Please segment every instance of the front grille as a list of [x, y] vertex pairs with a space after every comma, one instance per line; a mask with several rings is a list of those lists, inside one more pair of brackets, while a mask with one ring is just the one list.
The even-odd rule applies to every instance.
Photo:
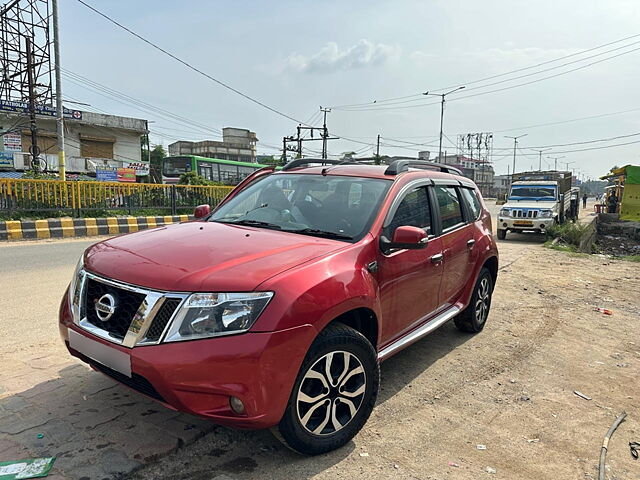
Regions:
[[104, 365], [99, 363], [77, 351], [72, 350], [73, 354], [99, 371], [107, 375], [117, 381], [135, 390], [156, 400], [166, 403], [165, 399], [157, 391], [149, 381], [144, 377], [133, 372], [131, 378]]
[[[116, 287], [103, 283], [88, 277], [85, 287], [85, 292], [83, 311], [86, 316], [86, 320], [93, 325], [106, 331], [112, 336], [120, 340], [123, 340], [130, 326], [132, 320], [145, 298], [144, 294], [134, 292]], [[101, 297], [107, 294], [111, 295], [115, 300], [115, 310], [111, 317], [104, 321], [100, 319], [96, 310], [95, 305]]]
[[145, 341], [153, 342], [157, 342], [160, 338], [173, 314], [181, 303], [182, 299], [167, 298], [162, 305], [158, 312], [155, 316], [152, 324], [146, 334]]
[[540, 211], [536, 210], [513, 210], [511, 214], [512, 217], [519, 218], [537, 218]]

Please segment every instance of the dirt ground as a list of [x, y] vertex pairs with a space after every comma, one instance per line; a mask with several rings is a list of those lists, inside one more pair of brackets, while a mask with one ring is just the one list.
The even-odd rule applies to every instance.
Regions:
[[[451, 323], [384, 363], [379, 401], [368, 423], [354, 440], [341, 450], [311, 459], [286, 450], [266, 431], [235, 431], [220, 427], [195, 443], [135, 473], [131, 478], [148, 480], [161, 478], [202, 480], [255, 479], [358, 479], [386, 478], [434, 480], [495, 478], [510, 479], [597, 479], [597, 465], [603, 437], [617, 414], [625, 410], [629, 415], [611, 439], [608, 456], [608, 479], [640, 479], [640, 462], [631, 458], [627, 442], [640, 440], [640, 382], [640, 337], [637, 329], [640, 316], [640, 264], [594, 256], [578, 256], [543, 248], [539, 236], [512, 234], [508, 241], [500, 242], [501, 268], [488, 325], [479, 335], [460, 334]], [[614, 311], [612, 317], [593, 310], [600, 306]], [[573, 393], [576, 389], [593, 399], [586, 400]]]

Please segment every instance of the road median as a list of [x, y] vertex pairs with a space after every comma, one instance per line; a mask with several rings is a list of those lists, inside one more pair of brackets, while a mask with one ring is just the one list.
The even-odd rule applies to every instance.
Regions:
[[138, 231], [190, 220], [194, 216], [185, 214], [181, 215], [153, 216], [136, 216], [92, 218], [73, 218], [69, 217], [35, 220], [16, 220], [0, 221], [0, 241], [9, 241], [38, 239], [84, 237], [104, 235], [114, 235]]

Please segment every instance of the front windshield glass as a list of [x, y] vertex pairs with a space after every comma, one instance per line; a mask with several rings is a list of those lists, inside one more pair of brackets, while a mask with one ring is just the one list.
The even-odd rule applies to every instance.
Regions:
[[275, 174], [266, 177], [247, 187], [212, 215], [208, 221], [246, 225], [349, 241], [357, 241], [367, 232], [377, 212], [382, 201], [392, 182], [388, 180], [342, 176], [330, 176], [299, 174]]
[[191, 158], [187, 157], [168, 157], [163, 160], [163, 174], [166, 176], [179, 176], [185, 173], [190, 170], [191, 162]]
[[528, 185], [524, 186], [513, 186], [511, 192], [510, 199], [516, 199], [554, 201], [556, 198], [556, 186], [552, 185]]

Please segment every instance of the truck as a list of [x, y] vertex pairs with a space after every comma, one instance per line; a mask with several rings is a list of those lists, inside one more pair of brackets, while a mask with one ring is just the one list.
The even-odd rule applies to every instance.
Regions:
[[570, 171], [540, 171], [516, 173], [512, 177], [512, 181], [506, 203], [503, 204], [498, 216], [497, 235], [500, 240], [505, 240], [508, 232], [532, 232], [543, 233], [554, 225], [577, 219], [579, 210], [579, 187], [572, 187], [572, 175]]

